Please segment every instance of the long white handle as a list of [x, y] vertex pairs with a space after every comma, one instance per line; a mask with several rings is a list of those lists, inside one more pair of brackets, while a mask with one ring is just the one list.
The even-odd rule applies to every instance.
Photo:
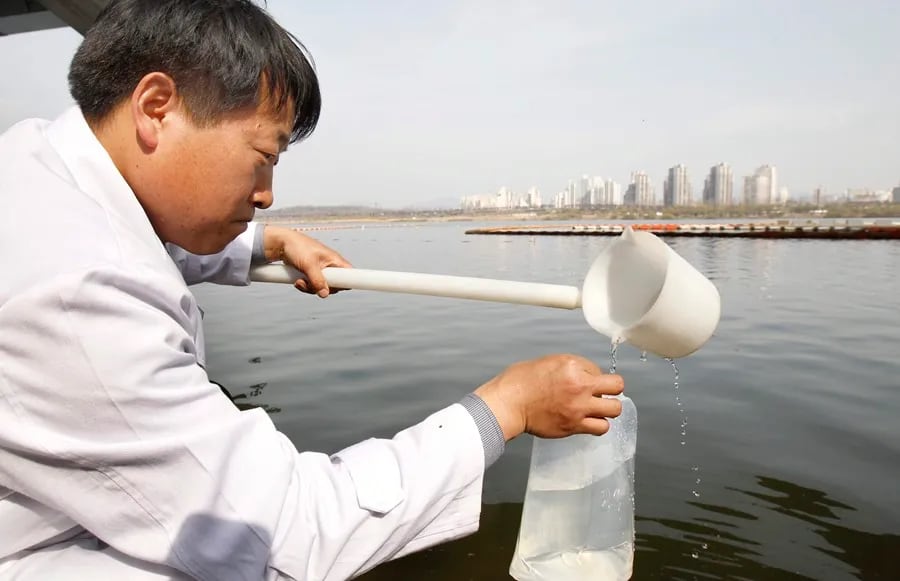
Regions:
[[[581, 307], [581, 292], [579, 288], [570, 286], [431, 274], [328, 267], [322, 270], [329, 287], [368, 290], [458, 298], [570, 309]], [[293, 284], [296, 280], [304, 277], [297, 269], [280, 264], [271, 264], [251, 268], [250, 279], [256, 282], [269, 282]]]

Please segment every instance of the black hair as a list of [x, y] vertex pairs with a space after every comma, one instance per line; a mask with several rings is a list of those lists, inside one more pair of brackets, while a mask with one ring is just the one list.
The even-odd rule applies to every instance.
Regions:
[[[215, 125], [225, 114], [269, 100], [276, 110], [293, 103], [295, 110], [290, 140], [295, 143], [313, 133], [322, 107], [317, 75], [308, 52], [298, 39], [279, 25], [261, 8], [248, 0], [112, 0], [103, 10], [86, 34], [72, 61], [68, 78], [72, 95], [88, 121], [102, 122], [111, 111], [130, 95], [142, 77], [151, 72], [162, 72], [173, 78], [186, 108], [194, 122], [202, 126]], [[269, 94], [261, 95], [262, 86]]]

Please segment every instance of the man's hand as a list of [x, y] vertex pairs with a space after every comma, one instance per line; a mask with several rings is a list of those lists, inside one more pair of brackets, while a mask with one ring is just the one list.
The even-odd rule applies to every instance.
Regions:
[[544, 438], [558, 438], [577, 433], [604, 434], [610, 428], [606, 418], [617, 417], [621, 412], [621, 403], [618, 399], [601, 396], [621, 394], [625, 386], [621, 376], [605, 374], [591, 361], [575, 355], [552, 355], [537, 359], [514, 364], [475, 391], [494, 412], [507, 441], [525, 432]]
[[270, 262], [281, 260], [304, 273], [307, 280], [300, 279], [295, 282], [295, 287], [304, 292], [324, 298], [339, 289], [330, 289], [322, 273], [322, 269], [329, 266], [342, 267], [353, 267], [350, 263], [335, 251], [316, 240], [300, 232], [289, 228], [266, 225], [263, 236], [266, 260]]

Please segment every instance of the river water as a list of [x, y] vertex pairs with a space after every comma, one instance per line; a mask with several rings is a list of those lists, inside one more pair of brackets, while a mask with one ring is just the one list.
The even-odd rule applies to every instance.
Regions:
[[[633, 579], [742, 579], [783, 580], [900, 579], [900, 243], [893, 241], [828, 241], [679, 238], [666, 241], [717, 285], [722, 297], [722, 320], [714, 337], [701, 351], [678, 362], [680, 388], [675, 392], [673, 368], [667, 362], [622, 345], [618, 352], [618, 369], [640, 414], [636, 463], [636, 548]], [[515, 361], [555, 352], [575, 352], [609, 367], [609, 340], [591, 330], [577, 311], [359, 291], [344, 292], [325, 300], [301, 294], [286, 285], [256, 284], [244, 289], [201, 285], [195, 290], [205, 311], [210, 375], [247, 397], [245, 402], [267, 407], [279, 428], [302, 450], [333, 452], [367, 437], [387, 437], [458, 399]], [[612, 239], [600, 237], [465, 236], [474, 223], [421, 224], [380, 224], [312, 232], [359, 267], [579, 285], [594, 256]], [[481, 529], [477, 534], [376, 568], [362, 580], [504, 580], [513, 553], [525, 490], [531, 441], [529, 436], [516, 439], [486, 475]]]

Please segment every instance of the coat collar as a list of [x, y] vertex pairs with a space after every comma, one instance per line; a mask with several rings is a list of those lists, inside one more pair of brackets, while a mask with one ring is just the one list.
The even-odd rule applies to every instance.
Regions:
[[151, 248], [168, 256], [162, 241], [158, 237], [137, 197], [87, 123], [81, 111], [76, 105], [67, 110], [48, 126], [45, 134], [51, 145], [59, 155], [71, 174], [79, 190], [90, 197], [108, 212], [126, 224], [130, 232]]

